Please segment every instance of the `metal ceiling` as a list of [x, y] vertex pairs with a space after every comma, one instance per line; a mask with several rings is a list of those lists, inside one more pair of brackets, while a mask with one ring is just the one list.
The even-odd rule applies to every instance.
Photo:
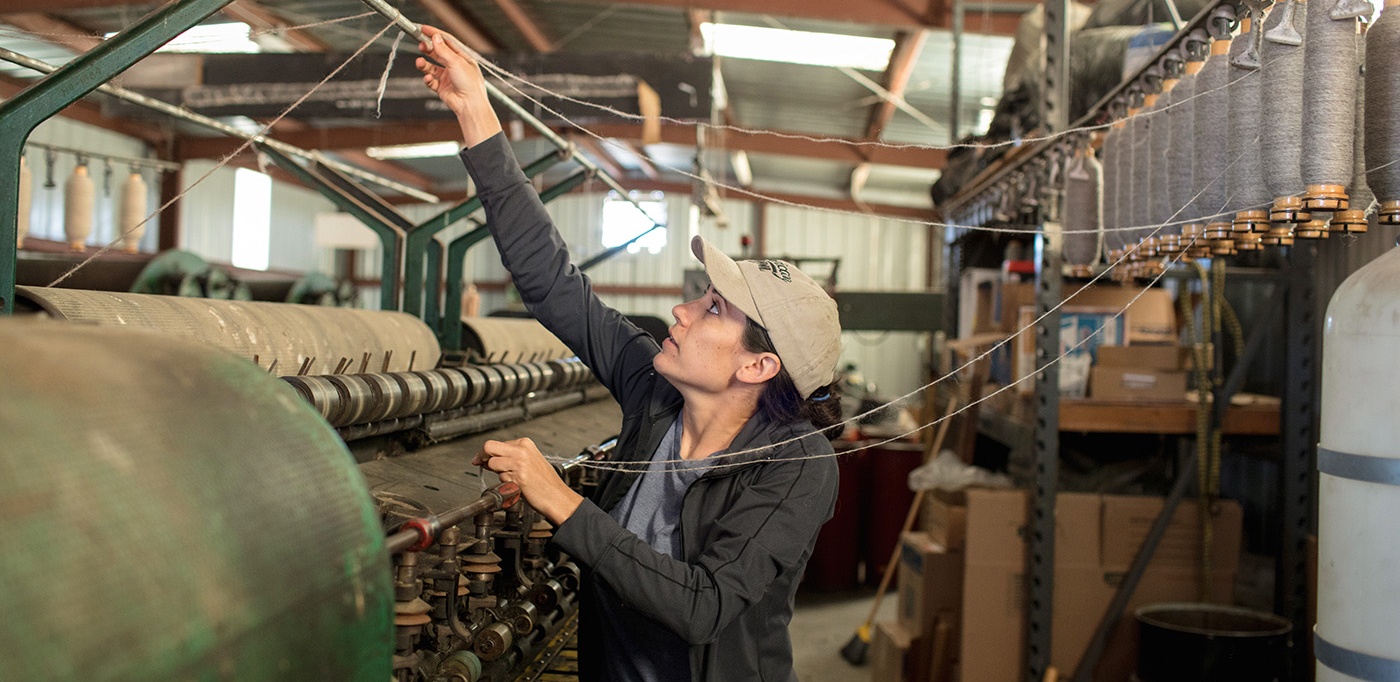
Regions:
[[[414, 21], [443, 24], [431, 5], [446, 6], [500, 48], [499, 54], [538, 51], [528, 35], [531, 31], [553, 51], [587, 60], [589, 54], [624, 51], [680, 55], [693, 53], [693, 22], [708, 20], [898, 39], [899, 32], [927, 32], [904, 85], [894, 84], [923, 121], [897, 108], [884, 126], [878, 141], [896, 145], [943, 145], [949, 142], [951, 32], [942, 27], [947, 5], [941, 0], [931, 0], [920, 14], [933, 20], [908, 19], [903, 25], [843, 23], [827, 19], [850, 14], [888, 19], [891, 5], [910, 7], [921, 4], [912, 0], [813, 0], [809, 2], [749, 0], [651, 0], [631, 4], [550, 0], [401, 0], [401, 9]], [[799, 201], [804, 197], [869, 204], [878, 212], [929, 211], [928, 185], [936, 179], [941, 154], [925, 150], [921, 155], [863, 146], [858, 153], [834, 153], [831, 145], [770, 139], [763, 146], [726, 133], [722, 151], [747, 148], [754, 179], [752, 189]], [[846, 73], [829, 68], [723, 58], [718, 60], [729, 104], [724, 120], [737, 127], [864, 142], [881, 97]], [[0, 0], [0, 46], [58, 64], [75, 54], [73, 32], [95, 35], [122, 29], [154, 6], [150, 4], [118, 4], [123, 0], [54, 0], [42, 14], [25, 0]], [[960, 133], [971, 132], [985, 103], [997, 99], [1012, 38], [968, 33], [963, 36]], [[696, 153], [693, 132], [682, 132], [644, 150], [654, 163], [639, 162], [637, 139], [627, 151], [601, 146], [610, 158], [599, 162], [622, 169], [625, 182], [680, 191], [692, 181], [666, 167], [691, 170]], [[366, 13], [358, 0], [265, 0], [248, 8], [273, 17], [273, 25], [295, 26]], [[377, 15], [302, 29], [302, 34], [336, 52], [352, 52], [384, 24]], [[459, 165], [451, 158], [391, 162], [440, 192], [460, 190], [466, 183]], [[723, 182], [734, 183], [727, 153], [704, 154], [712, 173]], [[301, 121], [300, 126], [375, 127], [373, 121]], [[390, 41], [385, 38], [366, 59], [386, 59]], [[1008, 26], [1006, 16], [978, 23], [970, 12], [968, 25]], [[888, 73], [859, 72], [866, 80], [888, 84]], [[25, 70], [3, 64], [0, 71], [14, 82]], [[183, 126], [168, 126], [178, 135], [206, 135]], [[857, 174], [865, 182], [853, 187], [853, 170], [874, 155]], [[981, 5], [1004, 14], [1016, 5]], [[628, 123], [611, 132], [630, 135], [635, 126]]]

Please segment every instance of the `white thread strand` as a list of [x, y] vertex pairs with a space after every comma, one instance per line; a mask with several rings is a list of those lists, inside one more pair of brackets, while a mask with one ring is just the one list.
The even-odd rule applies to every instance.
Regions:
[[405, 35], [403, 32], [397, 32], [396, 36], [392, 44], [386, 65], [380, 79], [377, 90], [375, 118], [379, 119], [381, 115], [382, 104], [391, 71], [400, 45]]

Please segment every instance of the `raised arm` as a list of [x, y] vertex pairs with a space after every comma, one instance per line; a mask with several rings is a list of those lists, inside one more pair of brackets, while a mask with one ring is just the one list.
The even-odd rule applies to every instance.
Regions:
[[435, 63], [420, 57], [417, 62], [426, 83], [457, 117], [466, 145], [460, 156], [473, 179], [487, 215], [487, 222], [504, 264], [527, 307], [537, 319], [574, 351], [594, 372], [601, 382], [622, 402], [632, 386], [651, 371], [651, 360], [658, 350], [657, 343], [615, 310], [598, 301], [588, 278], [571, 263], [567, 248], [505, 139], [498, 119], [489, 102], [480, 68], [471, 55], [459, 52], [440, 30], [425, 25], [422, 32], [433, 41], [419, 46]]

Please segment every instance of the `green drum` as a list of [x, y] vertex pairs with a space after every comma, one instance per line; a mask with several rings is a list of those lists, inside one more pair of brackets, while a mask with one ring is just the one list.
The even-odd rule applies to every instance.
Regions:
[[38, 319], [0, 319], [0, 552], [0, 666], [9, 680], [387, 680], [390, 676], [393, 636], [390, 572], [378, 518], [361, 475], [335, 433], [292, 389], [243, 357], [145, 331], [95, 327]]

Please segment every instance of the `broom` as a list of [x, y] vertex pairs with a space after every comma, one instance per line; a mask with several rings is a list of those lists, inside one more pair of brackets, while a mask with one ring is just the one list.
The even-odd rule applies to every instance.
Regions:
[[[872, 639], [872, 627], [882, 601], [896, 568], [900, 550], [900, 542], [897, 541], [883, 575], [872, 606], [865, 620], [858, 628], [853, 636], [840, 651], [841, 656], [853, 666], [861, 666], [866, 662], [869, 646]], [[947, 413], [941, 423], [930, 452], [936, 457], [944, 440], [951, 418], [957, 407], [957, 398], [953, 397], [948, 404]], [[921, 506], [926, 490], [920, 488], [917, 492], [904, 521], [901, 534], [910, 530]]]

